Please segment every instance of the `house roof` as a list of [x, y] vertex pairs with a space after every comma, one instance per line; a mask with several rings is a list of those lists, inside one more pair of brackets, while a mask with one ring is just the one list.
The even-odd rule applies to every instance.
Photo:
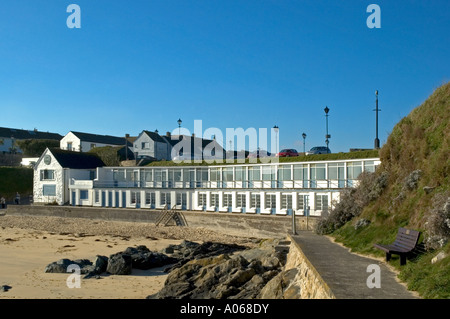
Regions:
[[53, 154], [53, 155], [58, 162], [63, 168], [82, 169], [94, 169], [94, 168], [106, 166], [102, 160], [96, 155], [91, 153], [86, 153], [70, 151], [62, 150], [58, 148], [52, 148], [48, 150]]
[[[200, 145], [199, 140], [201, 141], [202, 150], [212, 142], [215, 140], [205, 139], [197, 137], [182, 135], [174, 135], [170, 137], [163, 136], [172, 147], [174, 146], [178, 143], [182, 141], [189, 141], [191, 148], [191, 153], [193, 153], [194, 152], [194, 148], [198, 145]], [[216, 144], [221, 148], [220, 144]]]
[[[72, 131], [70, 132], [74, 134], [74, 135], [78, 137], [81, 141], [98, 143], [116, 145], [125, 145], [125, 141], [126, 141], [125, 137], [119, 137], [106, 135], [102, 135], [87, 133]], [[128, 145], [132, 145], [128, 140], [127, 142]]]
[[60, 141], [63, 136], [57, 133], [43, 132], [36, 130], [27, 130], [11, 128], [0, 127], [0, 137], [6, 138], [10, 138], [13, 137], [13, 138], [18, 140], [31, 139], [41, 139], [56, 140]]
[[143, 132], [147, 135], [154, 141], [162, 143], [166, 143], [166, 142], [158, 133], [150, 131], [144, 130]]

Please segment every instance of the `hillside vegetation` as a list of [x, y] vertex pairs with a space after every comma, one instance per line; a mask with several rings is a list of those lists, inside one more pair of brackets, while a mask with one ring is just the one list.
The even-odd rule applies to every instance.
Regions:
[[[449, 143], [450, 131], [450, 82], [436, 89], [427, 100], [399, 122], [393, 129], [385, 144], [380, 151], [381, 164], [375, 173], [361, 175], [361, 186], [356, 189], [345, 192], [340, 203], [336, 206], [327, 219], [320, 221], [317, 231], [323, 234], [329, 233], [354, 251], [383, 257], [385, 253], [372, 247], [374, 243], [388, 244], [394, 241], [398, 228], [403, 227], [420, 230], [422, 234], [420, 240], [422, 249], [416, 257], [408, 261], [406, 266], [399, 267], [398, 256], [393, 256], [391, 263], [400, 270], [400, 278], [406, 281], [410, 289], [416, 290], [425, 298], [450, 298], [450, 246], [448, 242], [450, 237], [450, 201], [449, 178], [450, 147]], [[430, 260], [439, 253], [446, 254], [445, 258], [432, 264]]]
[[3, 196], [6, 200], [11, 201], [14, 199], [16, 192], [19, 192], [23, 198], [33, 193], [33, 169], [29, 168], [9, 167], [0, 167], [0, 197]]

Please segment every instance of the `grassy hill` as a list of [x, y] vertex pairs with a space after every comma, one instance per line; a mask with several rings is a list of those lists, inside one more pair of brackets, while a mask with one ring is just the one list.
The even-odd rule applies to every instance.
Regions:
[[[407, 282], [409, 288], [417, 291], [425, 298], [450, 298], [450, 215], [449, 165], [450, 161], [450, 82], [437, 89], [423, 104], [416, 108], [396, 125], [380, 151], [381, 166], [372, 176], [362, 176], [362, 183], [358, 189], [350, 191], [343, 196], [344, 201], [337, 206], [328, 219], [323, 221], [320, 233], [329, 233], [353, 251], [378, 256], [384, 256], [383, 252], [372, 247], [374, 243], [391, 243], [395, 239], [398, 228], [403, 227], [420, 230], [422, 233], [420, 241], [423, 245], [422, 253], [404, 266], [400, 268], [398, 257], [394, 255], [390, 263], [400, 270], [400, 278]], [[442, 260], [432, 264], [430, 260], [440, 252], [444, 252], [448, 255]]]
[[33, 193], [33, 169], [29, 168], [13, 167], [0, 167], [0, 196], [2, 196], [9, 201], [11, 201], [14, 199], [16, 192], [20, 192], [22, 199]]

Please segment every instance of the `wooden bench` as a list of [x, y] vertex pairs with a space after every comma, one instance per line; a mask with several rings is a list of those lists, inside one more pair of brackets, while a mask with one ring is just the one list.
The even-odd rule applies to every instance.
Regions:
[[406, 265], [406, 259], [407, 255], [413, 251], [417, 244], [419, 239], [420, 233], [419, 231], [407, 229], [401, 227], [398, 231], [397, 236], [393, 244], [388, 245], [374, 244], [374, 247], [382, 250], [386, 252], [386, 261], [390, 260], [392, 254], [396, 254], [400, 256], [400, 265]]

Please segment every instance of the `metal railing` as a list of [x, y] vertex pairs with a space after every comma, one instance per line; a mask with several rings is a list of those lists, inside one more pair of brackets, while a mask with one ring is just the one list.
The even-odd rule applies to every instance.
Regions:
[[81, 181], [71, 181], [71, 185], [78, 186], [88, 186], [93, 182], [93, 188], [135, 188], [158, 189], [250, 189], [254, 188], [263, 189], [296, 189], [300, 188], [323, 189], [337, 189], [351, 187], [356, 187], [358, 180], [351, 180], [297, 180], [281, 181], [277, 180], [251, 181], [166, 181], [155, 181], [151, 182], [143, 181]]

